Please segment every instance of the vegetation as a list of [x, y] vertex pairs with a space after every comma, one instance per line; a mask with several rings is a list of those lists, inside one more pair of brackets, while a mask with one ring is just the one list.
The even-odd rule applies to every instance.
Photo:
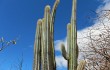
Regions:
[[42, 70], [40, 69], [45, 70], [56, 70], [55, 54], [54, 51], [54, 24], [56, 9], [58, 5], [59, 1], [60, 0], [56, 0], [55, 4], [54, 5], [51, 14], [50, 11], [50, 7], [48, 4], [45, 8], [44, 17], [43, 19], [39, 19], [37, 23], [37, 27], [35, 40], [34, 49], [34, 61], [33, 70]]
[[6, 41], [5, 40], [2, 36], [2, 38], [0, 40], [1, 45], [0, 50], [1, 51], [5, 49], [7, 47], [11, 45], [16, 44], [16, 40]]
[[63, 44], [62, 44], [61, 48], [63, 57], [68, 61], [68, 70], [84, 70], [84, 67], [86, 63], [86, 61], [82, 60], [81, 62], [80, 60], [79, 66], [77, 62], [78, 56], [78, 50], [77, 39], [77, 35], [76, 22], [76, 1], [78, 0], [73, 0], [72, 16], [71, 17], [71, 24], [70, 22], [67, 26], [67, 53]]

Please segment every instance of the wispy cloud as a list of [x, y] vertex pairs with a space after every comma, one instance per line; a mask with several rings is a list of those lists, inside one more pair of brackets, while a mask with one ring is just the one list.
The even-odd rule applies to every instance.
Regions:
[[102, 0], [104, 4], [105, 3], [106, 3], [110, 2], [110, 0]]
[[57, 67], [67, 67], [67, 62], [62, 56], [58, 56], [56, 57], [57, 61], [56, 59]]

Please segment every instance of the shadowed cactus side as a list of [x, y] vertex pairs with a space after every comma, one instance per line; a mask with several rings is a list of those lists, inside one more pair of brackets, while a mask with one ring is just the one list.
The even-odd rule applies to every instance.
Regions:
[[71, 19], [71, 23], [68, 23], [67, 28], [67, 52], [66, 52], [64, 44], [61, 45], [61, 49], [63, 57], [68, 61], [68, 70], [84, 70], [84, 67], [86, 63], [84, 60], [81, 60], [80, 64], [79, 62], [79, 66], [77, 62], [78, 56], [79, 50], [78, 52], [77, 38], [77, 33], [76, 20], [76, 4], [77, 0], [73, 0], [72, 13]]
[[56, 1], [53, 7], [52, 12], [50, 11], [51, 9], [49, 5], [48, 4], [45, 8], [44, 14], [44, 18], [43, 19], [39, 19], [37, 25], [36, 35], [35, 37], [34, 52], [34, 59], [33, 70], [56, 70], [55, 54], [54, 51], [54, 23], [56, 11], [56, 9], [59, 3], [59, 0], [56, 0]]

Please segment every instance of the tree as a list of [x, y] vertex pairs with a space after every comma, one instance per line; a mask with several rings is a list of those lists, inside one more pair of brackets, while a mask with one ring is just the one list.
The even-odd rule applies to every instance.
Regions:
[[19, 58], [17, 63], [13, 64], [10, 68], [10, 70], [23, 70], [24, 59], [23, 58], [23, 52], [20, 58]]
[[84, 44], [86, 44], [86, 52], [84, 48], [83, 50], [85, 51], [81, 51], [85, 53], [84, 58], [85, 59], [87, 60], [86, 69], [87, 70], [110, 70], [110, 26], [107, 24], [110, 24], [110, 10], [104, 10], [100, 12], [103, 13], [99, 16], [97, 18], [98, 23], [101, 23], [96, 26], [98, 27], [93, 27], [89, 29], [88, 36], [84, 38], [88, 39], [88, 42]]
[[4, 49], [13, 44], [16, 44], [16, 40], [6, 41], [5, 40], [3, 37], [0, 39], [1, 46], [0, 47], [0, 51], [4, 50]]

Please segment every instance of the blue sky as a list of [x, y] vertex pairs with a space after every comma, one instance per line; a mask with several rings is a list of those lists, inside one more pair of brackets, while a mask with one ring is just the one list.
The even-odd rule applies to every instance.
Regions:
[[[3, 37], [8, 41], [13, 39], [18, 38], [17, 43], [16, 45], [11, 46], [7, 48], [1, 52], [0, 53], [0, 70], [9, 70], [12, 66], [12, 70], [16, 70], [15, 67], [17, 65], [22, 54], [23, 53], [24, 64], [23, 65], [23, 70], [32, 70], [33, 58], [33, 47], [35, 35], [36, 25], [36, 23], [38, 19], [43, 17], [44, 13], [44, 7], [49, 4], [52, 7], [55, 1], [56, 0], [0, 0], [0, 38]], [[72, 0], [61, 0], [57, 10], [55, 24], [55, 41], [57, 40], [64, 39], [66, 36], [66, 26], [70, 21], [71, 14]], [[81, 30], [94, 24], [93, 21], [87, 19], [87, 16], [95, 17], [95, 14], [91, 12], [91, 10], [95, 11], [99, 6], [101, 3], [102, 5], [101, 1], [97, 0], [78, 0], [77, 9], [77, 24], [78, 30]], [[60, 55], [58, 54], [60, 53], [56, 52], [57, 55]]]

